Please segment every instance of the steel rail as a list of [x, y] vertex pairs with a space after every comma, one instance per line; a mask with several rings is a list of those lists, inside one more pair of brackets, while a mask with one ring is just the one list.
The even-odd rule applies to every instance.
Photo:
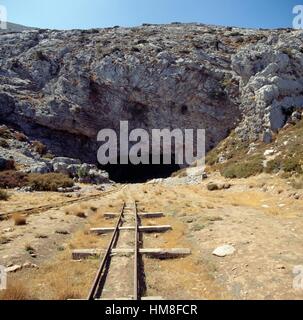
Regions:
[[98, 289], [99, 289], [99, 285], [102, 277], [103, 272], [110, 257], [113, 246], [116, 240], [117, 236], [119, 232], [119, 228], [122, 221], [123, 216], [126, 204], [125, 205], [125, 201], [122, 206], [121, 212], [114, 231], [110, 242], [105, 254], [103, 257], [96, 275], [92, 286], [88, 295], [87, 300], [94, 300]]
[[138, 267], [139, 243], [139, 228], [137, 204], [138, 203], [134, 202], [134, 206], [135, 226], [135, 240], [134, 259], [134, 300], [140, 300], [139, 293], [138, 271]]
[[93, 195], [86, 196], [75, 199], [47, 205], [30, 208], [21, 209], [16, 211], [4, 213], [0, 213], [0, 222], [2, 217], [2, 219], [8, 218], [15, 214], [36, 214], [52, 209], [54, 209], [67, 206], [76, 203], [92, 200], [104, 197], [120, 191], [127, 186], [124, 184], [115, 189], [111, 190], [100, 193]]

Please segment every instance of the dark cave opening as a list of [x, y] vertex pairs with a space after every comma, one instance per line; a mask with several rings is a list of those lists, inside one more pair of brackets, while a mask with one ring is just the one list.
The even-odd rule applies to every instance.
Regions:
[[[110, 164], [100, 167], [108, 172], [111, 180], [120, 183], [144, 183], [150, 180], [154, 179], [163, 178], [167, 178], [171, 176], [176, 171], [180, 170], [180, 165], [175, 164], [175, 160], [172, 155], [172, 164], [163, 164], [163, 161], [161, 159], [161, 164], [143, 164], [135, 165], [130, 163], [125, 165], [126, 164], [121, 164], [118, 158], [118, 164]], [[150, 154], [150, 163], [152, 163], [152, 157]]]

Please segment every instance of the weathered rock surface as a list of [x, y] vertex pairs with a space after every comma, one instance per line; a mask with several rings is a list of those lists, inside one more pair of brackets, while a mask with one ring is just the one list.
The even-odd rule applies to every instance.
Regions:
[[20, 32], [1, 32], [0, 37], [0, 122], [17, 124], [29, 137], [41, 140], [54, 154], [79, 159], [83, 162], [96, 163], [97, 148], [96, 137], [99, 130], [105, 128], [119, 129], [119, 120], [129, 120], [131, 128], [142, 128], [149, 131], [154, 128], [205, 128], [207, 133], [207, 149], [211, 148], [228, 135], [231, 130], [237, 128], [237, 133], [244, 139], [256, 139], [260, 137], [270, 142], [272, 132], [284, 126], [291, 114], [303, 106], [303, 54], [302, 49], [303, 31], [293, 30], [255, 30], [215, 27], [197, 24], [152, 25], [135, 28], [113, 28], [81, 31], [31, 30]]

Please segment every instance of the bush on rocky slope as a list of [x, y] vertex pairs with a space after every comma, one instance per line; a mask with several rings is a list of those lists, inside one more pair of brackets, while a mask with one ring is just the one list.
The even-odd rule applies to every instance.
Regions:
[[64, 188], [71, 187], [74, 185], [74, 181], [67, 176], [63, 174], [56, 173], [42, 174], [38, 174], [34, 173], [28, 174], [21, 172], [8, 170], [10, 171], [6, 171], [0, 172], [0, 188], [7, 189], [30, 187], [34, 191], [51, 191], [56, 192], [60, 188]]
[[223, 141], [207, 155], [206, 160], [209, 170], [218, 170], [224, 176], [228, 178], [245, 178], [265, 172], [265, 173], [274, 174], [281, 172], [281, 176], [287, 178], [297, 175], [303, 175], [303, 147], [302, 143], [303, 135], [303, 120], [295, 124], [289, 125], [278, 133], [271, 144], [266, 144], [262, 142], [257, 142], [248, 144], [239, 140], [233, 132], [228, 138]]
[[263, 169], [264, 169], [263, 166], [262, 161], [263, 161], [262, 157], [258, 156], [249, 159], [245, 161], [235, 162], [236, 163], [230, 162], [229, 165], [223, 167], [220, 171], [223, 176], [227, 178], [248, 178], [248, 177], [262, 173]]
[[65, 188], [72, 187], [74, 184], [73, 180], [71, 179], [67, 176], [63, 174], [55, 173], [49, 173], [47, 174], [29, 174], [28, 179], [28, 181], [27, 185], [30, 186], [33, 190], [38, 191], [51, 191], [55, 192], [60, 188]]
[[47, 152], [47, 148], [44, 144], [39, 141], [33, 141], [31, 147], [32, 145], [32, 150], [33, 150], [39, 154], [41, 155], [45, 155]]
[[10, 189], [18, 187], [22, 187], [26, 185], [27, 183], [27, 174], [20, 172], [10, 170], [6, 171], [0, 172], [0, 188], [6, 189], [6, 188]]
[[14, 138], [19, 141], [22, 142], [26, 142], [28, 140], [27, 136], [23, 133], [19, 132], [15, 132], [14, 134]]

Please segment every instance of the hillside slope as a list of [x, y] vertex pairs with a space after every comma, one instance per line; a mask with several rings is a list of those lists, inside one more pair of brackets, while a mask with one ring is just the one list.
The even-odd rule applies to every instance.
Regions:
[[32, 30], [36, 28], [33, 28], [17, 24], [8, 22], [7, 24], [7, 28], [6, 30], [0, 29], [0, 33], [15, 32], [20, 32], [28, 30]]
[[254, 30], [208, 26], [199, 24], [173, 24], [169, 25], [147, 25], [135, 28], [117, 28], [63, 31], [47, 30], [35, 30], [19, 33], [5, 33], [0, 35], [1, 50], [0, 113], [1, 123], [14, 123], [27, 134], [43, 142], [56, 154], [80, 158], [91, 162], [95, 161], [97, 147], [96, 140], [97, 132], [103, 128], [118, 129], [120, 120], [129, 120], [131, 128], [143, 128], [149, 131], [154, 128], [205, 128], [207, 132], [207, 150], [213, 148], [234, 129], [241, 140], [255, 140], [260, 138], [271, 142], [272, 134], [283, 126], [292, 112], [303, 107], [303, 57], [302, 48], [303, 32], [285, 29], [279, 30]]

